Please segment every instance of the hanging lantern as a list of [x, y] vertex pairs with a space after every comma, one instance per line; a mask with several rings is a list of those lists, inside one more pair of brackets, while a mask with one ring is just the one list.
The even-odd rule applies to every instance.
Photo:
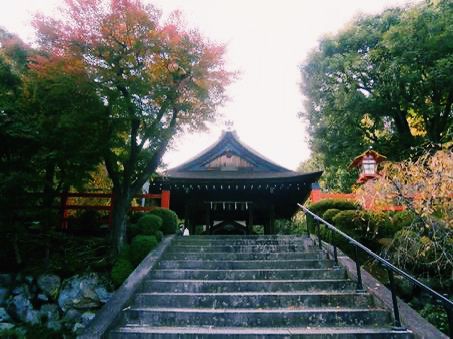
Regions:
[[350, 168], [359, 168], [359, 178], [357, 179], [357, 183], [363, 183], [378, 176], [378, 164], [386, 159], [386, 157], [382, 155], [371, 149], [356, 157], [351, 163]]

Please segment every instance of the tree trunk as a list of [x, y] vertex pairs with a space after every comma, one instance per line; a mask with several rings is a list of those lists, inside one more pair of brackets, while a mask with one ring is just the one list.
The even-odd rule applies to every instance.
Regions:
[[119, 192], [113, 189], [114, 195], [112, 213], [112, 245], [113, 253], [116, 257], [118, 255], [125, 242], [126, 229], [127, 223], [127, 215], [130, 205], [131, 200], [131, 196], [130, 192]]

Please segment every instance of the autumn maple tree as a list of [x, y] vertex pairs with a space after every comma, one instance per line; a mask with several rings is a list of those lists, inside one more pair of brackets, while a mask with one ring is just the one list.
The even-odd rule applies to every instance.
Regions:
[[131, 200], [160, 164], [162, 157], [173, 137], [178, 133], [189, 130], [204, 129], [206, 121], [212, 120], [216, 114], [216, 108], [226, 100], [225, 87], [231, 80], [234, 74], [225, 70], [223, 59], [224, 47], [207, 41], [198, 31], [185, 28], [178, 13], [173, 13], [166, 22], [162, 21], [160, 12], [151, 5], [147, 5], [138, 0], [67, 0], [58, 17], [37, 16], [34, 21], [40, 47], [50, 55], [65, 60], [68, 68], [75, 64], [82, 65], [91, 83], [95, 85], [97, 95], [103, 104], [103, 114], [106, 119], [103, 159], [113, 184], [114, 203], [113, 212], [113, 243], [115, 251], [119, 251], [124, 241], [127, 214]]
[[433, 272], [442, 279], [451, 280], [453, 265], [453, 215], [452, 211], [453, 173], [453, 155], [450, 142], [444, 145], [442, 149], [435, 152], [425, 151], [416, 158], [398, 162], [385, 162], [378, 178], [369, 181], [359, 188], [356, 193], [357, 197], [373, 198], [375, 211], [389, 206], [396, 205], [404, 206], [408, 214], [414, 216], [412, 222], [397, 233], [388, 251], [393, 260], [400, 266], [412, 270], [426, 273]]

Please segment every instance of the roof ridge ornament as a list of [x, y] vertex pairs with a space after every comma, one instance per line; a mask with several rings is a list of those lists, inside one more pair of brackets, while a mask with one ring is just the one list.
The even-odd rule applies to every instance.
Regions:
[[224, 124], [225, 124], [226, 131], [230, 132], [234, 130], [234, 122], [231, 120], [226, 120]]

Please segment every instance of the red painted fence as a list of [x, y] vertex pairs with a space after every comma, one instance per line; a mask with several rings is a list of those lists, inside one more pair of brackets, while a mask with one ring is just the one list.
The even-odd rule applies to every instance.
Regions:
[[[114, 204], [114, 197], [113, 193], [62, 193], [60, 196], [60, 225], [62, 229], [67, 229], [68, 225], [67, 219], [68, 219], [68, 210], [86, 210], [109, 211], [109, 223], [111, 226], [112, 216], [112, 211]], [[169, 209], [170, 205], [170, 191], [163, 190], [160, 194], [145, 194], [135, 195], [134, 198], [145, 199], [160, 199], [160, 207]], [[109, 203], [105, 205], [75, 204], [69, 204], [67, 200], [71, 198], [86, 198], [109, 199]], [[130, 211], [151, 211], [156, 206], [131, 206]]]
[[[368, 210], [372, 210], [376, 208], [374, 198], [371, 196], [366, 196], [365, 199], [359, 199], [356, 194], [352, 193], [329, 193], [323, 192], [318, 188], [313, 188], [310, 194], [310, 202], [314, 203], [326, 199], [342, 199], [354, 201], [360, 203], [364, 208]], [[396, 205], [391, 206], [387, 206], [379, 208], [380, 210], [391, 211], [400, 211], [405, 210], [405, 206]]]

